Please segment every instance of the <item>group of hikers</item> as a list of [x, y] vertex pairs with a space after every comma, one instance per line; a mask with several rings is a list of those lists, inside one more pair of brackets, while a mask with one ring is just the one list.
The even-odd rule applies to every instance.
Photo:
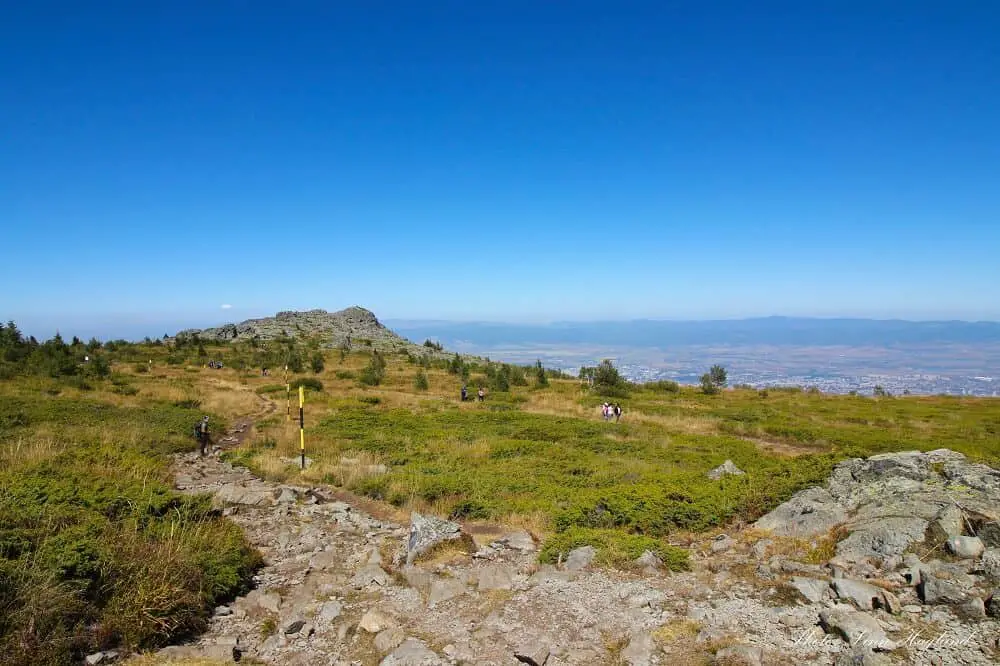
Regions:
[[605, 402], [602, 406], [602, 415], [605, 421], [610, 421], [613, 417], [616, 423], [619, 421], [622, 415], [622, 407], [617, 403], [611, 403]]
[[[467, 386], [463, 385], [461, 389], [461, 401], [465, 402], [469, 399]], [[484, 387], [480, 386], [477, 393], [477, 399], [481, 402], [485, 400], [485, 392]]]

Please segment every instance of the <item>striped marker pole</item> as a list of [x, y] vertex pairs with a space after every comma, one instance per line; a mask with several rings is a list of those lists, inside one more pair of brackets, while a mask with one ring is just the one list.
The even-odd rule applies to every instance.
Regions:
[[304, 412], [303, 408], [304, 402], [304, 387], [299, 385], [299, 413], [300, 435], [300, 445], [301, 465], [301, 469], [305, 470], [304, 432]]
[[290, 410], [290, 385], [288, 381], [287, 374], [288, 367], [286, 364], [284, 373], [284, 377], [286, 381], [286, 420], [291, 421]]

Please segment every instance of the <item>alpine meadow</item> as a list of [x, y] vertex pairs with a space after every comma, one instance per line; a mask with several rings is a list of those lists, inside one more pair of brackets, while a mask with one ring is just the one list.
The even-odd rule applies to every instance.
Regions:
[[[67, 663], [112, 647], [143, 652], [204, 632], [216, 608], [248, 592], [265, 561], [212, 495], [183, 493], [174, 488], [178, 456], [197, 456], [191, 425], [208, 414], [220, 462], [280, 487], [325, 489], [387, 521], [405, 523], [413, 512], [456, 521], [474, 542], [518, 528], [539, 541], [536, 566], [562, 565], [571, 552], [592, 545], [597, 567], [633, 576], [642, 569], [636, 562], [647, 553], [667, 571], [690, 572], [696, 545], [720, 532], [753, 535], [750, 525], [801, 490], [823, 483], [840, 461], [902, 451], [950, 449], [975, 462], [1000, 465], [1000, 404], [996, 400], [958, 397], [835, 396], [796, 388], [761, 390], [725, 387], [724, 368], [712, 368], [701, 387], [662, 382], [643, 385], [625, 382], [609, 362], [571, 377], [542, 367], [505, 364], [404, 341], [378, 349], [372, 340], [333, 341], [322, 334], [218, 339], [195, 332], [144, 342], [27, 339], [10, 322], [0, 340], [0, 664]], [[837, 539], [793, 540], [786, 547], [805, 562], [824, 562]], [[609, 400], [623, 407], [620, 421], [601, 419], [601, 405]], [[274, 631], [273, 615], [258, 620], [262, 637]], [[740, 474], [709, 474], [728, 460]], [[297, 387], [302, 386], [304, 433], [300, 433]], [[682, 640], [664, 629], [657, 641]], [[622, 649], [605, 646], [608, 660]], [[240, 436], [226, 442], [236, 423]]]

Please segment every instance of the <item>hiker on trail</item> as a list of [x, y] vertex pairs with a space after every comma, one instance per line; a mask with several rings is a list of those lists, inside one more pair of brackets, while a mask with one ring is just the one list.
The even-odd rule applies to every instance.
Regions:
[[264, 367], [262, 367], [262, 376], [267, 376], [268, 374], [268, 370], [266, 366]]
[[604, 402], [602, 406], [602, 416], [605, 421], [609, 421], [611, 414], [611, 407], [608, 402]]
[[197, 431], [200, 448], [200, 455], [205, 456], [209, 440], [209, 418], [206, 414], [197, 426]]
[[461, 401], [464, 401], [463, 402], [467, 400], [467, 386], [463, 385], [461, 389]]
[[480, 402], [484, 401], [485, 397], [485, 392], [483, 388], [479, 386], [478, 393], [478, 399]]
[[614, 410], [615, 422], [618, 423], [622, 415], [622, 409], [619, 403], [615, 403]]

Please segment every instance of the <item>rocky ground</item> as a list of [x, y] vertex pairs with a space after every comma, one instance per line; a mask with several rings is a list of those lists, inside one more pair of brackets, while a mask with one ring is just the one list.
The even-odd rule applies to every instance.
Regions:
[[[192, 643], [165, 648], [163, 656], [206, 657], [272, 664], [380, 664], [384, 666], [447, 664], [673, 664], [992, 664], [1000, 661], [1000, 528], [1000, 473], [949, 451], [893, 454], [841, 463], [825, 487], [803, 491], [750, 528], [728, 535], [712, 535], [692, 544], [692, 571], [669, 574], [648, 554], [629, 572], [594, 570], [589, 547], [570, 552], [559, 566], [538, 565], [535, 539], [523, 530], [488, 538], [467, 536], [453, 523], [415, 514], [409, 527], [380, 520], [338, 499], [330, 489], [273, 485], [219, 459], [217, 450], [213, 456], [182, 455], [176, 462], [176, 487], [187, 493], [210, 493], [267, 558], [251, 593], [217, 609], [209, 630]], [[248, 424], [241, 422], [225, 441], [237, 441]]]

